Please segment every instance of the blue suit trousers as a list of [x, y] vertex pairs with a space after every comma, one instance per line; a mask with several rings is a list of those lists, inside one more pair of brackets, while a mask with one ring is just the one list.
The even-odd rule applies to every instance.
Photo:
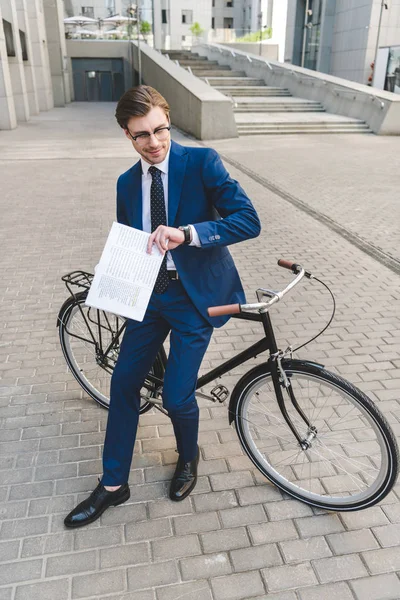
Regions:
[[140, 399], [140, 390], [162, 343], [170, 332], [170, 349], [165, 374], [163, 392], [163, 406], [167, 410], [172, 422], [176, 438], [178, 452], [185, 462], [193, 460], [197, 453], [199, 414], [195, 394], [198, 372], [212, 334], [213, 328], [198, 311], [186, 293], [180, 280], [170, 282], [167, 290], [161, 294], [153, 293], [143, 322], [129, 320], [123, 339], [118, 360], [111, 380], [110, 405], [103, 455], [103, 473], [102, 484], [109, 486], [124, 484], [128, 481], [139, 417]]

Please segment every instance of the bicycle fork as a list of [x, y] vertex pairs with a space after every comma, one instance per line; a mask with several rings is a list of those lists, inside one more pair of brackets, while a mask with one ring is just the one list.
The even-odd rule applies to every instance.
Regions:
[[[279, 407], [286, 422], [292, 432], [303, 450], [309, 449], [318, 432], [315, 426], [312, 425], [298, 403], [290, 381], [282, 365], [282, 360], [286, 354], [282, 351], [279, 351], [269, 358], [269, 362], [273, 384]], [[307, 436], [303, 439], [290, 417], [287, 410], [284, 397], [282, 391], [282, 387], [286, 390], [293, 406], [296, 411], [307, 426]]]

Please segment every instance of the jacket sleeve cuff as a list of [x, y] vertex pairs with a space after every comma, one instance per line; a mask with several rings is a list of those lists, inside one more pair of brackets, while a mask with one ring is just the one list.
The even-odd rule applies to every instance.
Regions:
[[201, 247], [201, 244], [200, 239], [195, 227], [194, 226], [189, 224], [188, 226], [189, 226], [191, 230], [191, 234], [192, 240], [189, 245], [191, 246], [200, 247]]

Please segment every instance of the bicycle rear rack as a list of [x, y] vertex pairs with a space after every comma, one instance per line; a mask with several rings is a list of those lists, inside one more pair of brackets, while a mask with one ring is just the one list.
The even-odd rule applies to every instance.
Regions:
[[94, 274], [85, 271], [77, 270], [78, 271], [73, 271], [61, 277], [71, 295], [76, 299], [75, 293], [72, 289], [72, 285], [78, 287], [88, 291], [89, 290], [94, 277]]

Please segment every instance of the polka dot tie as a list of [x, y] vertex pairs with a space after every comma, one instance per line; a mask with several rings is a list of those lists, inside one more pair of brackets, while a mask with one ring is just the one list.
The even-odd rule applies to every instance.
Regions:
[[[151, 225], [152, 232], [156, 230], [159, 225], [167, 225], [166, 213], [164, 195], [164, 190], [161, 175], [161, 171], [154, 166], [150, 166], [149, 171], [152, 177], [152, 182], [150, 191]], [[165, 254], [160, 269], [154, 288], [154, 292], [159, 294], [165, 292], [169, 284], [169, 280], [166, 263], [167, 259], [167, 254]]]

